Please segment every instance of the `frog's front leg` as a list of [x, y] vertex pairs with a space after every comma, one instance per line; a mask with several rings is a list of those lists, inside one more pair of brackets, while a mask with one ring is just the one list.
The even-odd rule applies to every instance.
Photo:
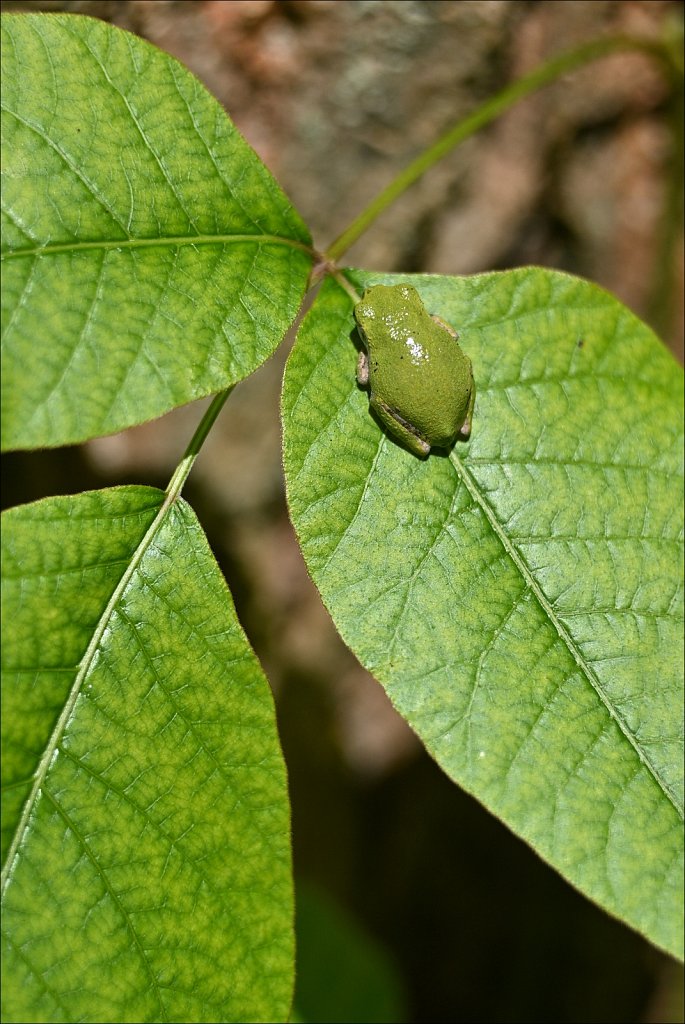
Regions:
[[419, 457], [426, 458], [430, 452], [430, 445], [422, 438], [393, 410], [375, 395], [371, 392], [370, 399], [370, 405], [383, 425], [391, 435], [401, 442], [406, 448]]
[[456, 340], [459, 338], [458, 334], [453, 327], [437, 315], [433, 314], [431, 316], [432, 320], [444, 329]]
[[367, 352], [363, 350], [359, 352], [356, 373], [357, 381], [360, 387], [365, 388], [368, 386], [369, 376], [369, 366]]

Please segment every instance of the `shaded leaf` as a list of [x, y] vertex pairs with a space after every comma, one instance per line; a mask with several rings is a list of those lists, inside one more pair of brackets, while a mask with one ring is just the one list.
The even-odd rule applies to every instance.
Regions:
[[308, 231], [271, 176], [206, 89], [173, 58], [134, 36], [101, 21], [73, 15], [14, 14], [2, 16], [3, 260], [3, 448], [61, 445], [116, 431], [223, 388], [252, 372], [276, 347], [298, 310], [310, 267]]
[[42, 501], [11, 510], [3, 515], [3, 822], [3, 1019], [7, 1021], [257, 1021], [286, 1019], [294, 975], [287, 787], [269, 688], [237, 622], [226, 587], [192, 510], [181, 500], [161, 512], [164, 495], [154, 488], [128, 487]]
[[370, 283], [408, 281], [421, 292], [428, 309], [458, 328], [461, 344], [473, 361], [477, 392], [472, 440], [421, 462], [384, 435], [368, 410], [368, 396], [355, 386], [352, 299], [333, 282], [326, 283], [302, 327], [287, 366], [283, 397], [285, 469], [291, 514], [309, 570], [341, 634], [448, 774], [485, 804], [585, 894], [671, 952], [682, 956], [683, 779], [682, 774], [682, 431], [683, 373], [650, 330], [611, 296], [593, 285], [562, 274], [530, 268], [467, 278], [383, 276], [349, 272], [359, 291]]
[[318, 887], [301, 879], [296, 886], [297, 981], [295, 1003], [298, 1024], [332, 1024], [337, 1021], [346, 1024], [397, 1024], [406, 1019], [403, 988], [395, 965], [383, 946], [364, 930], [359, 922], [355, 920]]

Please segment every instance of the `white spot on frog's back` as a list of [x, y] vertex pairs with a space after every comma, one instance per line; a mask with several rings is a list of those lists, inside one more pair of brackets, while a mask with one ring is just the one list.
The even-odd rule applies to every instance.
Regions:
[[405, 344], [410, 356], [411, 364], [418, 366], [425, 362], [429, 361], [429, 354], [422, 345], [411, 336], [407, 336], [405, 339]]

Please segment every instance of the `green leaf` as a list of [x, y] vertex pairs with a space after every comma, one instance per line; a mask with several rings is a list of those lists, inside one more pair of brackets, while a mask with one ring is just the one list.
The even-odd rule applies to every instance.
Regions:
[[11, 510], [3, 515], [3, 793], [3, 1021], [258, 1021], [286, 1019], [291, 1000], [293, 979], [292, 903], [287, 786], [269, 688], [239, 626], [226, 587], [193, 512], [182, 500], [165, 508], [163, 493], [153, 488], [128, 487], [50, 499]]
[[682, 956], [683, 781], [682, 776], [682, 447], [683, 373], [652, 332], [615, 299], [589, 283], [558, 273], [531, 268], [462, 279], [349, 274], [360, 290], [370, 283], [408, 281], [420, 291], [428, 309], [456, 327], [464, 350], [473, 360], [477, 391], [472, 439], [448, 455], [419, 460], [382, 434], [355, 382], [352, 299], [333, 282], [327, 282], [301, 329], [286, 370], [283, 398], [285, 470], [291, 515], [311, 574], [342, 636], [363, 664], [381, 681], [393, 702], [447, 773], [487, 806], [581, 891], [667, 950]]
[[61, 445], [116, 431], [222, 389], [249, 374], [272, 353], [299, 309], [311, 264], [308, 232], [280, 189], [212, 96], [179, 62], [140, 39], [98, 20], [72, 15], [2, 15], [3, 317], [2, 448]]

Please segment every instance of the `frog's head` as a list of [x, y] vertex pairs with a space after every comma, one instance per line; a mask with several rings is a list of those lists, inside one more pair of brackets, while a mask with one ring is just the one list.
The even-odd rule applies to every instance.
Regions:
[[423, 311], [423, 304], [417, 291], [413, 286], [406, 284], [387, 285], [379, 284], [366, 289], [354, 311], [356, 321], [366, 337], [373, 333], [376, 326], [380, 324], [387, 325], [398, 320], [402, 320], [414, 313], [418, 315]]

